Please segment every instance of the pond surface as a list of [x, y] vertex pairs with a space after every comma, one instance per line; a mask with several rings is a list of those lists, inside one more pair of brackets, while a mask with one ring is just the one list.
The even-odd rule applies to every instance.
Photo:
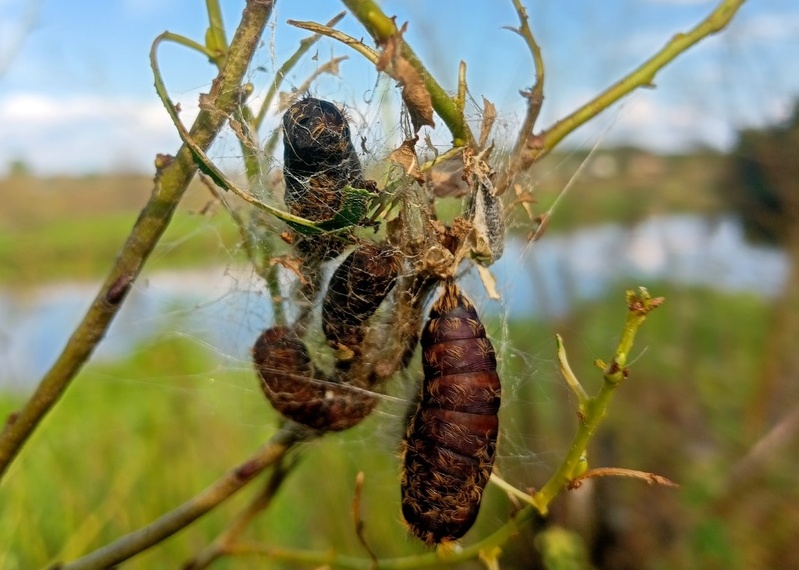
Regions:
[[[779, 291], [788, 275], [787, 257], [778, 250], [748, 245], [738, 222], [730, 217], [708, 219], [692, 215], [653, 217], [629, 229], [613, 224], [597, 226], [562, 235], [546, 235], [533, 245], [517, 239], [507, 244], [503, 258], [492, 267], [502, 300], [489, 302], [475, 275], [468, 275], [464, 285], [482, 312], [498, 312], [516, 318], [530, 316], [553, 318], [565, 315], [575, 301], [600, 297], [612, 287], [626, 288], [666, 281], [682, 284], [708, 286], [718, 290], [748, 292], [769, 298]], [[256, 335], [271, 322], [271, 312], [262, 283], [247, 269], [212, 268], [144, 275], [135, 285], [94, 359], [116, 359], [157, 332], [185, 336], [212, 348], [220, 357], [240, 363], [249, 360], [249, 349]], [[97, 292], [99, 284], [58, 283], [27, 291], [0, 290], [0, 390], [29, 390], [49, 368]]]

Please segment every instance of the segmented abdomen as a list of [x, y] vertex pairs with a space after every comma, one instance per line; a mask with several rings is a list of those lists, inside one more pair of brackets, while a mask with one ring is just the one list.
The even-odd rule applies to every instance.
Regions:
[[454, 284], [448, 284], [443, 294], [434, 305], [422, 335], [424, 379], [420, 401], [408, 427], [404, 447], [402, 483], [402, 511], [412, 533], [430, 545], [459, 539], [469, 530], [477, 516], [484, 488], [490, 476], [498, 432], [498, 412], [500, 404], [500, 384], [496, 369], [495, 353], [474, 308]]
[[352, 251], [332, 275], [322, 307], [322, 327], [326, 338], [331, 347], [338, 349], [345, 348], [349, 354], [341, 357], [346, 361], [358, 356], [360, 345], [366, 333], [366, 322], [374, 313], [393, 287], [399, 270], [399, 259], [395, 250], [388, 245], [374, 244], [365, 244]]
[[258, 338], [253, 348], [253, 358], [265, 395], [276, 410], [288, 418], [312, 428], [327, 431], [338, 431], [350, 428], [365, 418], [377, 404], [377, 399], [372, 393], [328, 380], [315, 370], [305, 345], [295, 332], [286, 327], [273, 327], [264, 331]]

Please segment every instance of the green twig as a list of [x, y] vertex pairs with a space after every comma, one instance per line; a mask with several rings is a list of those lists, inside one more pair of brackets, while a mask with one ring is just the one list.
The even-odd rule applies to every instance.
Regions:
[[[103, 337], [147, 259], [169, 223], [176, 207], [197, 169], [191, 149], [185, 143], [174, 158], [159, 158], [158, 163], [159, 169], [151, 197], [135, 224], [113, 267], [82, 321], [76, 328], [56, 361], [43, 378], [34, 393], [21, 410], [9, 418], [0, 436], [0, 478], [5, 473], [14, 458], [41, 421], [58, 401], [74, 377], [88, 359]], [[252, 1], [247, 5], [223, 69], [216, 78], [209, 102], [213, 110], [201, 109], [190, 131], [196, 147], [202, 150], [209, 148], [215, 137], [238, 104], [238, 88], [247, 70], [273, 6], [273, 2], [265, 0]]]
[[[474, 142], [474, 137], [455, 101], [439, 84], [426, 68], [406, 42], [402, 40], [401, 56], [422, 76], [426, 89], [432, 98], [432, 105], [435, 111], [447, 126], [453, 137], [453, 146], [472, 146]], [[386, 16], [373, 0], [341, 0], [366, 29], [379, 45], [399, 32], [393, 19]]]
[[[208, 157], [205, 151], [198, 143], [190, 131], [186, 129], [178, 114], [178, 109], [169, 97], [158, 66], [157, 53], [158, 46], [164, 39], [163, 33], [154, 40], [150, 55], [151, 66], [153, 70], [156, 90], [173, 122], [184, 144], [190, 151], [199, 168], [221, 187], [232, 192], [250, 204], [300, 228], [307, 233], [319, 233], [323, 232], [313, 222], [286, 212], [260, 201], [256, 197], [240, 188], [215, 165]], [[210, 114], [219, 114], [217, 109], [206, 110]], [[239, 94], [241, 89], [237, 85], [232, 91]], [[239, 97], [235, 97], [238, 103]]]
[[678, 56], [700, 41], [724, 29], [746, 0], [722, 0], [708, 16], [690, 31], [676, 34], [662, 49], [632, 72], [610, 87], [586, 104], [538, 135], [531, 135], [526, 141], [523, 156], [523, 168], [528, 167], [548, 153], [566, 136], [628, 94], [639, 87], [651, 87], [658, 72]]
[[214, 55], [209, 57], [210, 61], [220, 67], [223, 65], [228, 52], [228, 44], [224, 27], [220, 6], [218, 0], [206, 0], [206, 9], [209, 19], [209, 27], [206, 32], [206, 45], [209, 51]]
[[626, 363], [637, 331], [646, 318], [647, 314], [662, 303], [663, 298], [652, 298], [643, 287], [636, 291], [627, 291], [627, 299], [628, 311], [621, 337], [613, 357], [604, 372], [604, 383], [598, 394], [586, 400], [579, 429], [566, 456], [560, 466], [543, 487], [532, 497], [541, 515], [547, 515], [549, 504], [578, 473], [580, 464], [590, 441], [606, 412], [616, 388], [627, 375]]
[[170, 41], [172, 42], [194, 50], [206, 56], [212, 61], [216, 56], [216, 54], [210, 50], [204, 45], [182, 35], [170, 32], [164, 32], [161, 36], [164, 41]]

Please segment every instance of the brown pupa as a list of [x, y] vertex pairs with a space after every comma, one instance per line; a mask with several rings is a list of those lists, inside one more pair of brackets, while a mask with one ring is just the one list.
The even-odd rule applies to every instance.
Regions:
[[260, 377], [262, 389], [272, 406], [285, 417], [312, 428], [324, 431], [341, 431], [354, 426], [368, 416], [377, 403], [377, 397], [372, 393], [344, 384], [332, 382], [316, 371], [304, 343], [291, 328], [277, 326], [267, 329], [258, 337], [253, 348], [253, 357], [256, 369]]
[[344, 348], [340, 360], [348, 361], [358, 356], [360, 345], [365, 336], [367, 320], [372, 316], [395, 284], [399, 268], [399, 259], [394, 249], [386, 244], [364, 244], [351, 252], [332, 275], [322, 307], [322, 327], [326, 338], [331, 347], [338, 349]]
[[421, 337], [424, 378], [419, 404], [410, 421], [404, 442], [403, 467], [401, 482], [403, 515], [412, 533], [429, 545], [458, 540], [469, 530], [477, 517], [484, 488], [491, 474], [499, 426], [500, 382], [496, 370], [495, 352], [474, 307], [461, 293], [455, 283], [449, 283], [433, 307]]

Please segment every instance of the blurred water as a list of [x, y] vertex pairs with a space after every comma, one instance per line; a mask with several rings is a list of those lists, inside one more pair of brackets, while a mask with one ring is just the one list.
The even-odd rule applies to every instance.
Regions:
[[[480, 311], [501, 311], [515, 317], [534, 316], [550, 318], [565, 315], [573, 302], [600, 296], [611, 286], [628, 287], [666, 281], [707, 286], [726, 291], [746, 291], [767, 297], [777, 294], [788, 274], [787, 258], [778, 250], [748, 245], [738, 222], [729, 216], [711, 220], [694, 215], [653, 217], [630, 229], [612, 224], [583, 229], [566, 235], [545, 235], [541, 241], [531, 244], [516, 239], [506, 245], [504, 257], [492, 267], [502, 298], [501, 303], [482, 302]], [[158, 331], [187, 336], [214, 349], [221, 356], [240, 363], [249, 359], [249, 349], [257, 333], [271, 322], [270, 308], [261, 282], [245, 269], [238, 272], [221, 268], [158, 273], [140, 278], [93, 358], [106, 359], [118, 357]], [[26, 291], [0, 290], [0, 390], [17, 389], [28, 390], [52, 364], [99, 288], [97, 284], [60, 283]], [[464, 285], [475, 300], [486, 297], [475, 275], [469, 274]]]

